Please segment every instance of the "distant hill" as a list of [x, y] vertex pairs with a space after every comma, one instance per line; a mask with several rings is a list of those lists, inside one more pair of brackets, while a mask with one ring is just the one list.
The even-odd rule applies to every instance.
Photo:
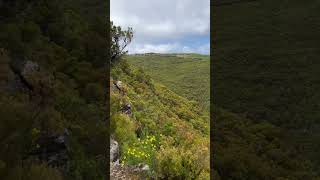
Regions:
[[189, 53], [191, 54], [156, 54], [149, 56], [127, 56], [126, 58], [129, 63], [141, 68], [154, 79], [159, 82], [165, 85], [174, 92], [187, 98], [198, 102], [208, 111], [210, 103], [210, 93], [209, 95], [210, 87], [210, 56], [204, 55], [195, 54]]

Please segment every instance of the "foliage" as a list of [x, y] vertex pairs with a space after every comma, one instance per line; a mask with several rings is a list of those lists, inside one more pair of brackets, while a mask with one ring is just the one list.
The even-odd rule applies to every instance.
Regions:
[[304, 158], [290, 143], [286, 142], [283, 138], [285, 135], [283, 130], [267, 122], [259, 123], [254, 123], [253, 121], [216, 107], [214, 109], [215, 119], [215, 123], [213, 131], [216, 132], [213, 139], [215, 150], [213, 154], [213, 167], [216, 172], [216, 175], [223, 179], [291, 179], [316, 179], [317, 177], [309, 161]]
[[[229, 82], [240, 81], [239, 77], [247, 76], [246, 73], [238, 73], [237, 76], [227, 76], [234, 72], [229, 70], [237, 71], [239, 67], [232, 64], [225, 58], [223, 62], [214, 62], [214, 64], [220, 68], [224, 67], [226, 63], [230, 63], [227, 69], [216, 69], [216, 73], [224, 72], [226, 74], [218, 74], [213, 78], [217, 84], [215, 84], [217, 88], [224, 87], [215, 91], [214, 97], [219, 101], [215, 101], [219, 106], [214, 106], [212, 107], [213, 115], [212, 144], [213, 150], [212, 159], [213, 169], [210, 171], [215, 179], [300, 179], [304, 178], [309, 179], [315, 179], [318, 177], [315, 170], [309, 160], [306, 159], [296, 147], [287, 140], [287, 130], [258, 118], [250, 119], [244, 114], [239, 114], [229, 113], [230, 109], [221, 109], [220, 106], [225, 107], [232, 107], [232, 110], [244, 110], [249, 113], [251, 109], [245, 109], [240, 103], [250, 103], [254, 101], [235, 99], [236, 92], [241, 97], [245, 95], [249, 95], [250, 91], [243, 95], [242, 89], [236, 89], [230, 86]], [[174, 55], [155, 54], [146, 56], [127, 56], [129, 63], [140, 66], [148, 66], [145, 69], [152, 77], [166, 84], [171, 89], [179, 89], [175, 92], [182, 94], [182, 91], [201, 91], [196, 88], [185, 88], [182, 82], [176, 80], [171, 82], [172, 79], [176, 78], [180, 73], [182, 77], [194, 77], [194, 73], [201, 74], [183, 65], [189, 63], [189, 67], [193, 67], [200, 62], [194, 61], [190, 58], [181, 59]], [[185, 160], [178, 155], [187, 153], [189, 151], [185, 149], [180, 151], [169, 144], [165, 146], [167, 148], [160, 149], [159, 158], [160, 159], [158, 171], [166, 177], [175, 178], [178, 173], [180, 177], [192, 177], [192, 175], [186, 173], [182, 173], [186, 166], [182, 167], [180, 165]], [[163, 134], [171, 134], [176, 131], [171, 121], [163, 125], [164, 129]], [[194, 117], [182, 111], [178, 108], [176, 112], [179, 117]], [[200, 81], [192, 81], [195, 87], [207, 87]], [[197, 123], [201, 127], [201, 121], [188, 120], [196, 126]], [[238, 83], [237, 86], [242, 88], [249, 84], [242, 84]], [[255, 78], [256, 74], [252, 74], [247, 78]], [[190, 167], [189, 172], [193, 169], [196, 173], [196, 167]], [[168, 102], [176, 104], [174, 101], [167, 99]], [[259, 92], [251, 91], [253, 93], [264, 93], [260, 90]], [[204, 68], [202, 68], [201, 75], [204, 75]], [[194, 101], [198, 98], [190, 96]], [[228, 98], [235, 98], [229, 102]], [[244, 64], [243, 67], [251, 69]], [[259, 104], [258, 97], [255, 102]], [[219, 58], [222, 54], [216, 54]], [[196, 150], [191, 152], [197, 152], [200, 148]], [[174, 65], [174, 70], [170, 68]], [[226, 77], [220, 79], [219, 76]], [[252, 85], [256, 85], [255, 80]], [[256, 109], [259, 107], [251, 106]], [[265, 90], [270, 87], [264, 87]], [[230, 104], [223, 104], [228, 102]]]
[[30, 180], [61, 180], [63, 179], [63, 175], [57, 169], [49, 167], [45, 164], [34, 164], [29, 167], [27, 166], [17, 167], [13, 169], [9, 173], [9, 178], [7, 179], [17, 180], [21, 179]]
[[319, 3], [315, 0], [311, 0], [306, 3], [297, 0], [287, 1], [262, 0], [260, 1], [239, 3], [223, 6], [215, 7], [214, 19], [219, 19], [216, 24], [213, 40], [214, 46], [212, 83], [214, 81], [213, 94], [215, 104], [219, 107], [250, 119], [255, 123], [266, 122], [281, 128], [284, 135], [281, 139], [292, 146], [291, 151], [297, 151], [305, 159], [310, 160], [315, 168], [315, 172], [319, 172], [320, 162], [318, 154], [320, 149], [319, 136], [319, 120], [320, 114], [318, 110], [320, 97], [318, 92], [319, 82], [318, 70], [320, 66], [318, 59], [320, 50], [318, 45], [319, 25]]
[[189, 99], [190, 100], [194, 100], [200, 104], [205, 110], [209, 112], [210, 104], [210, 96], [209, 92], [210, 88], [210, 61], [208, 55], [190, 54], [185, 55], [179, 54], [156, 54], [152, 55], [145, 56], [137, 55], [129, 55], [125, 57], [131, 65], [132, 64], [138, 67], [143, 67], [143, 70], [152, 78], [156, 81], [161, 83], [176, 93]]
[[[111, 127], [116, 140], [120, 143], [121, 163], [124, 165], [148, 164], [150, 168], [150, 176], [156, 178], [171, 179], [169, 178], [192, 179], [209, 179], [209, 124], [208, 115], [202, 112], [200, 107], [192, 102], [174, 93], [163, 86], [154, 82], [144, 71], [131, 65], [124, 59], [112, 68], [111, 75], [114, 80], [121, 80], [127, 86], [127, 91], [125, 95], [115, 90], [111, 92], [111, 122], [116, 125]], [[132, 117], [122, 114], [118, 110], [126, 103], [130, 103], [132, 108]], [[116, 124], [123, 121], [125, 118], [126, 126]], [[122, 138], [129, 136], [131, 138]]]
[[112, 64], [112, 65], [121, 59], [122, 56], [128, 52], [126, 51], [125, 50], [125, 49], [132, 40], [133, 36], [133, 32], [132, 28], [128, 28], [127, 30], [123, 30], [122, 31], [121, 26], [115, 26], [111, 20], [110, 26], [111, 42], [111, 55], [110, 64]]
[[[96, 17], [104, 14], [93, 7], [104, 7], [103, 3], [96, 1], [91, 1], [92, 5], [82, 1], [69, 0], [63, 1], [51, 0], [27, 1], [23, 0], [1, 1], [0, 20], [0, 61], [1, 65], [0, 72], [0, 143], [1, 147], [0, 154], [0, 179], [104, 179], [106, 175], [106, 169], [107, 164], [105, 148], [108, 140], [108, 129], [105, 123], [105, 66], [107, 58], [105, 31], [106, 24]], [[67, 146], [68, 152], [68, 160], [64, 166], [59, 168], [40, 162], [39, 157], [30, 154], [37, 148], [42, 148], [42, 144], [37, 144], [37, 139], [45, 135], [62, 134], [68, 128], [69, 134]], [[40, 66], [38, 72], [23, 76], [20, 69], [28, 60]]]
[[158, 147], [160, 143], [160, 139], [159, 139], [154, 136], [146, 136], [146, 138], [144, 139], [137, 138], [138, 141], [133, 143], [134, 144], [128, 144], [126, 148], [125, 146], [123, 149], [124, 154], [123, 152], [122, 166], [125, 164], [132, 165], [142, 163], [144, 163], [152, 167], [155, 160], [155, 156], [156, 150], [160, 147]]

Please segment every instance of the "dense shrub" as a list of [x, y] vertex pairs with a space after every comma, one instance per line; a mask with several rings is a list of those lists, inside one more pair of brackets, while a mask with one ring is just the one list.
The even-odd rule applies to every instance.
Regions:
[[[20, 0], [18, 1], [6, 1], [1, 3], [0, 12], [1, 19], [0, 26], [0, 46], [1, 52], [0, 61], [1, 65], [0, 72], [0, 161], [0, 179], [105, 179], [107, 164], [105, 154], [108, 138], [108, 128], [105, 122], [106, 117], [105, 110], [105, 64], [107, 60], [105, 33], [101, 31], [101, 26], [106, 27], [106, 22], [99, 27], [94, 20], [96, 16], [102, 16], [102, 12], [94, 11], [92, 5], [85, 5], [84, 2], [71, 0], [61, 2], [56, 0], [49, 1], [45, 0], [31, 1]], [[69, 134], [67, 146], [68, 158], [62, 167], [54, 168], [49, 164], [39, 162], [40, 157], [36, 155], [31, 156], [31, 152], [43, 145], [37, 144], [37, 139], [46, 136], [59, 135], [64, 133], [66, 128]], [[28, 74], [22, 75], [22, 68], [27, 61], [37, 64], [39, 70]], [[97, 7], [103, 6], [101, 2], [93, 5]]]

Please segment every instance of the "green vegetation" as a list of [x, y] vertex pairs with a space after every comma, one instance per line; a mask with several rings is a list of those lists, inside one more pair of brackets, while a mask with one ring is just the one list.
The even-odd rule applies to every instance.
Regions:
[[126, 48], [128, 44], [130, 44], [133, 37], [133, 32], [132, 28], [128, 28], [127, 30], [120, 29], [122, 28], [119, 26], [114, 25], [112, 21], [110, 24], [111, 46], [111, 53], [110, 64], [113, 66], [120, 58], [121, 57], [127, 53], [129, 51], [125, 51], [125, 47]]
[[[98, 11], [96, 7], [101, 7], [105, 5], [94, 1], [87, 2], [70, 0], [64, 1], [50, 0], [29, 1], [21, 0], [1, 1], [0, 18], [0, 61], [1, 65], [0, 72], [0, 164], [0, 179], [39, 179], [43, 180], [58, 179], [104, 179], [106, 175], [107, 160], [105, 152], [108, 138], [108, 129], [104, 120], [106, 116], [105, 109], [105, 67], [107, 57], [105, 32], [106, 22], [103, 16], [104, 12]], [[64, 144], [57, 145], [52, 137], [59, 137], [59, 141], [63, 140]], [[69, 132], [66, 141], [62, 135], [65, 131]]]
[[[120, 144], [120, 160], [123, 165], [134, 165], [140, 163], [148, 164], [150, 168], [149, 176], [162, 179], [209, 179], [209, 118], [208, 114], [203, 112], [201, 108], [194, 102], [188, 100], [174, 93], [165, 87], [153, 81], [144, 71], [129, 64], [124, 60], [113, 67], [111, 72], [112, 82], [118, 80], [124, 83], [125, 94], [121, 93], [116, 89], [111, 91], [111, 133]], [[131, 116], [118, 111], [127, 103], [131, 104], [132, 112]]]
[[[146, 138], [141, 140], [138, 137], [138, 143], [133, 143], [133, 146], [131, 147], [125, 148], [128, 150], [124, 152], [124, 153], [122, 161], [122, 167], [125, 163], [126, 164], [132, 165], [140, 163], [145, 163], [149, 164], [149, 165], [153, 163], [152, 161], [156, 154], [156, 148], [159, 148], [160, 143], [160, 139], [158, 137], [156, 140], [155, 136], [146, 136]], [[161, 137], [162, 137], [161, 133], [160, 136]]]
[[[245, 180], [264, 179], [316, 179], [317, 175], [315, 170], [310, 161], [308, 161], [294, 145], [287, 141], [287, 132], [282, 128], [265, 121], [259, 122], [248, 118], [243, 114], [238, 114], [232, 113], [215, 105], [213, 108], [213, 115], [212, 122], [214, 127], [211, 131], [212, 135], [213, 150], [212, 159], [213, 168], [211, 172], [213, 175], [214, 179], [241, 179]], [[183, 59], [177, 58], [176, 55], [160, 55], [154, 54], [146, 56], [131, 56], [127, 57], [128, 61], [136, 66], [144, 68], [152, 78], [165, 77], [164, 80], [173, 78], [173, 74], [179, 74], [186, 77], [191, 77], [195, 76], [195, 71], [192, 71], [184, 66], [176, 66], [168, 71], [165, 67], [169, 67], [174, 66], [175, 61], [181, 62], [183, 65], [185, 60], [189, 67], [196, 67], [196, 65], [192, 65], [200, 62], [190, 60], [189, 58]], [[182, 88], [184, 86], [176, 82], [167, 87], [173, 89], [183, 89], [186, 91], [193, 91], [198, 89]], [[202, 85], [200, 81], [193, 81], [195, 87], [201, 87], [209, 86], [209, 84]], [[165, 73], [161, 74], [160, 64]], [[206, 68], [209, 72], [209, 66], [205, 66], [202, 70]], [[165, 128], [170, 128], [170, 125], [165, 125]], [[191, 100], [197, 100], [194, 96]], [[219, 83], [223, 83], [220, 79]]]
[[[241, 113], [246, 113], [249, 117], [260, 121], [266, 120], [280, 126], [290, 128], [310, 128], [316, 123], [320, 116], [316, 111], [319, 97], [315, 92], [319, 87], [319, 82], [317, 74], [320, 64], [317, 60], [319, 53], [318, 39], [317, 38], [319, 23], [318, 22], [319, 18], [318, 13], [319, 3], [313, 0], [306, 3], [296, 0], [288, 2], [284, 0], [278, 1], [271, 1], [263, 0], [258, 2], [243, 3], [227, 6], [217, 7], [216, 18], [221, 19], [216, 26], [221, 27], [216, 30], [217, 41], [216, 39], [214, 68], [215, 74], [212, 80], [216, 82], [215, 91], [217, 96], [215, 102], [219, 105], [234, 112]], [[232, 12], [233, 16], [226, 18], [227, 14]]]
[[213, 152], [213, 161], [212, 159], [213, 168], [211, 171], [214, 175], [215, 179], [236, 179], [243, 180], [266, 179], [286, 179], [295, 180], [306, 179], [315, 180], [319, 177], [316, 172], [310, 161], [306, 160], [302, 153], [290, 143], [285, 140], [286, 135], [287, 137], [286, 131], [276, 126], [266, 122], [257, 123], [238, 114], [231, 113], [218, 107], [213, 108], [214, 119], [213, 138], [212, 140], [214, 149]]
[[[319, 86], [319, 77], [318, 72], [320, 65], [318, 59], [320, 50], [318, 44], [319, 38], [319, 2], [315, 0], [304, 2], [296, 0], [289, 1], [283, 0], [261, 0], [257, 1], [244, 1], [221, 6], [213, 7], [215, 23], [213, 45], [213, 72], [212, 81], [214, 82], [213, 95], [216, 106], [235, 114], [225, 112], [216, 115], [216, 122], [217, 140], [213, 142], [216, 149], [216, 161], [213, 161], [217, 173], [224, 179], [231, 177], [235, 179], [273, 179], [277, 178], [298, 179], [314, 179], [319, 178], [320, 167], [319, 150], [319, 103], [320, 97], [318, 92]], [[259, 178], [258, 173], [261, 168], [266, 176], [271, 178]], [[250, 124], [244, 125], [245, 119], [250, 119]], [[224, 149], [219, 149], [219, 144], [223, 144]], [[228, 121], [234, 123], [227, 126]], [[275, 137], [279, 143], [275, 145]], [[305, 167], [293, 166], [299, 164]], [[259, 130], [255, 127], [263, 128], [263, 130]], [[229, 142], [228, 147], [225, 142]], [[283, 173], [291, 176], [287, 177]]]
[[209, 112], [210, 100], [210, 56], [206, 55], [192, 54], [176, 54], [160, 55], [154, 54], [156, 55], [142, 56], [135, 56], [131, 55], [126, 57], [129, 63], [142, 68], [156, 81], [164, 85], [174, 92], [191, 100], [197, 101], [205, 109]]

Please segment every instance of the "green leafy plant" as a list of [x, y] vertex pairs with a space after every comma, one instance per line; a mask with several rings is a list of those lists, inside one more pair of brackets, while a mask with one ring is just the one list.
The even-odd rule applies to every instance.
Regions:
[[121, 165], [122, 164], [135, 165], [141, 163], [148, 164], [149, 166], [153, 166], [154, 164], [155, 156], [156, 152], [159, 147], [160, 143], [160, 139], [159, 139], [154, 136], [147, 136], [145, 137], [147, 138], [143, 139], [138, 138], [137, 141], [132, 144], [128, 144], [124, 150], [123, 152]]

